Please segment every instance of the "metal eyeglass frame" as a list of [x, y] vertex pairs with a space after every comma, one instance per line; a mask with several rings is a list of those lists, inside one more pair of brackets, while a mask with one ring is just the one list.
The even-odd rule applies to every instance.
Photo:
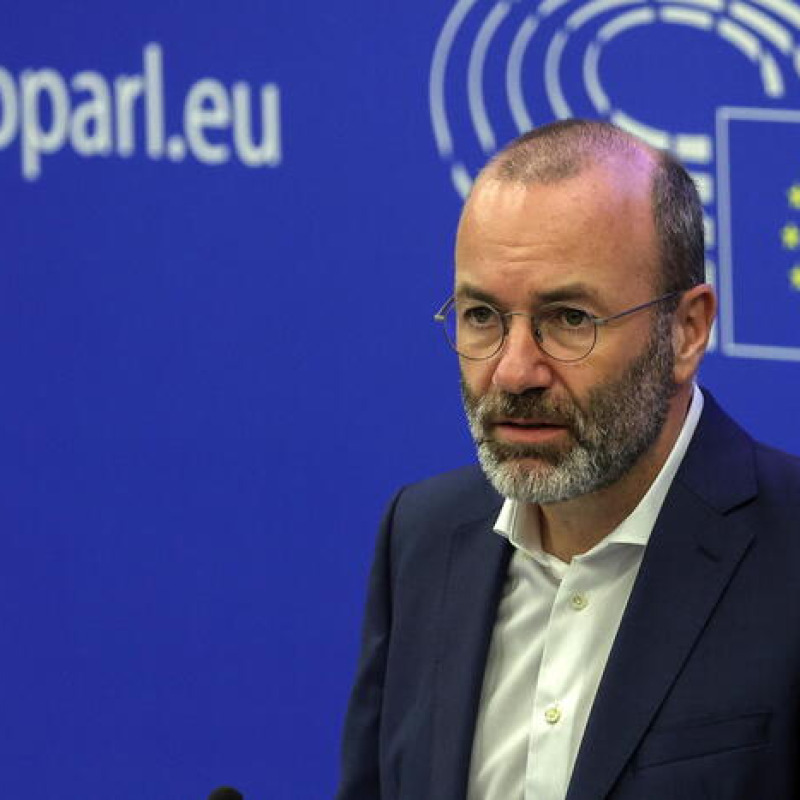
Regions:
[[501, 351], [508, 337], [509, 329], [508, 318], [514, 316], [524, 316], [530, 318], [532, 334], [543, 353], [554, 360], [564, 363], [571, 363], [579, 361], [589, 356], [596, 345], [598, 328], [607, 324], [683, 294], [683, 290], [676, 290], [663, 295], [655, 299], [604, 318], [594, 316], [585, 312], [593, 324], [594, 330], [593, 340], [587, 352], [575, 358], [568, 359], [560, 358], [549, 353], [543, 342], [544, 338], [537, 324], [536, 315], [531, 313], [520, 311], [501, 312], [489, 303], [481, 303], [496, 313], [502, 320], [503, 331], [495, 350], [486, 356], [469, 356], [458, 351], [454, 343], [447, 334], [445, 325], [447, 313], [456, 301], [454, 295], [448, 299], [434, 316], [434, 320], [441, 323], [447, 340], [453, 350], [460, 356], [469, 360], [488, 360]]

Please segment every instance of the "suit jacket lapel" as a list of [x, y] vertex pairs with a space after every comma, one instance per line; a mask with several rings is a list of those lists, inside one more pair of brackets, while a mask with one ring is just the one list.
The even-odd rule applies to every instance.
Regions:
[[492, 530], [499, 506], [486, 519], [460, 527], [452, 536], [447, 575], [438, 627], [439, 641], [435, 682], [434, 739], [431, 768], [431, 800], [461, 800], [465, 797], [474, 728], [481, 690], [485, 663], [499, 601], [512, 547]]
[[707, 395], [703, 417], [656, 524], [608, 662], [586, 730], [566, 800], [599, 800], [606, 797], [643, 737], [751, 541], [752, 531], [737, 523], [736, 515], [723, 515], [755, 495], [756, 489], [751, 440], [719, 410]]

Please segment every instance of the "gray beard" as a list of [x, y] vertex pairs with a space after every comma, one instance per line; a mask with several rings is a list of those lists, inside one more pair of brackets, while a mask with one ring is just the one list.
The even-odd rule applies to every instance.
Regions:
[[[570, 399], [554, 400], [542, 389], [532, 389], [521, 394], [491, 393], [479, 398], [472, 394], [462, 376], [461, 387], [465, 410], [482, 468], [495, 489], [502, 495], [522, 502], [544, 504], [561, 502], [599, 490], [615, 483], [626, 474], [655, 442], [665, 423], [670, 401], [677, 389], [673, 377], [674, 356], [671, 339], [671, 315], [658, 314], [647, 349], [617, 380], [598, 386], [589, 392], [582, 409]], [[533, 417], [566, 427], [573, 441], [566, 445], [505, 444], [490, 437], [491, 421], [499, 417], [523, 419]]]

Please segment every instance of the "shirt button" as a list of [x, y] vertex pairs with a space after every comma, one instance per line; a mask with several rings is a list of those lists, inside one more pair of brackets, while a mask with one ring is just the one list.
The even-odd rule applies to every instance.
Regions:
[[556, 706], [552, 706], [547, 708], [544, 714], [545, 721], [549, 724], [554, 725], [560, 721], [561, 717], [561, 713], [560, 709]]
[[573, 609], [577, 611], [580, 611], [584, 609], [588, 606], [588, 600], [587, 596], [581, 593], [576, 593], [572, 595], [570, 602]]

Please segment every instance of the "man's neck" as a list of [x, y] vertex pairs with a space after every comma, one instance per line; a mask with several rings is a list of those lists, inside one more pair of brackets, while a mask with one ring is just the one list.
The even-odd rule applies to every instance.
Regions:
[[568, 563], [576, 556], [589, 551], [620, 525], [636, 508], [662, 469], [680, 434], [692, 396], [692, 390], [690, 386], [687, 391], [681, 391], [673, 399], [666, 421], [656, 441], [640, 458], [634, 467], [618, 481], [609, 487], [563, 502], [540, 506], [541, 543], [545, 551]]

